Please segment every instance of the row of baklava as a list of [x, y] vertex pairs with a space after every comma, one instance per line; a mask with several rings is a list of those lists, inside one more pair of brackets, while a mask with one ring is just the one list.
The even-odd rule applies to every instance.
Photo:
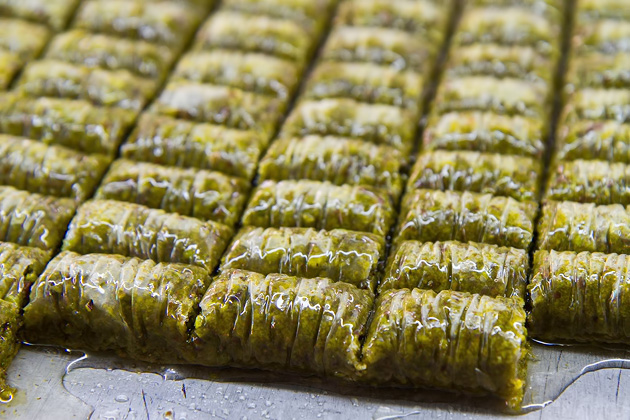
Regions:
[[630, 314], [629, 307], [630, 292], [628, 255], [630, 251], [630, 212], [626, 207], [630, 202], [628, 139], [629, 127], [630, 80], [628, 66], [630, 55], [630, 7], [626, 3], [608, 0], [578, 0], [565, 91], [566, 103], [559, 123], [557, 143], [543, 204], [542, 215], [538, 229], [538, 244], [530, 286], [532, 306], [529, 323], [532, 336], [545, 341], [630, 342]]
[[[21, 310], [28, 301], [30, 287], [59, 248], [77, 206], [91, 197], [118, 151], [119, 146], [142, 109], [157, 93], [166, 75], [211, 4], [169, 1], [93, 0], [17, 1], [0, 1], [0, 41], [11, 65], [8, 70], [3, 69], [0, 84], [6, 89], [12, 81], [12, 89], [0, 94], [0, 230], [1, 314], [3, 325], [0, 369], [3, 373], [17, 348], [15, 336], [22, 323]], [[2, 399], [10, 399], [10, 389], [3, 387]]]
[[[50, 189], [52, 195], [68, 196], [71, 191], [67, 191], [62, 176], [50, 188], [41, 186], [46, 180], [32, 172], [31, 161], [36, 165], [53, 156], [36, 141], [0, 135], [0, 167], [0, 240], [0, 321], [2, 328], [0, 335], [0, 401], [9, 401], [13, 398], [12, 390], [5, 382], [6, 371], [18, 348], [18, 331], [22, 324], [21, 310], [28, 300], [28, 290], [51, 257], [53, 250], [48, 247], [61, 241], [64, 230], [74, 211], [74, 202], [70, 199], [59, 199], [18, 190], [4, 185], [12, 185], [35, 192], [44, 189]], [[79, 0], [56, 0], [45, 2], [19, 2], [4, 0], [0, 2], [0, 91], [7, 90], [26, 64], [39, 56], [55, 32], [64, 30], [78, 6]], [[88, 174], [98, 168], [99, 158], [90, 159]], [[1, 131], [6, 131], [11, 122], [2, 117]], [[75, 159], [72, 151], [64, 151], [61, 158]], [[84, 172], [87, 165], [80, 164], [76, 169], [78, 173]], [[61, 164], [53, 163], [57, 167], [65, 167]]]
[[[520, 0], [482, 0], [465, 2], [423, 136], [422, 147], [408, 179], [392, 247], [370, 331], [376, 332], [378, 339], [367, 340], [363, 352], [367, 359], [377, 358], [382, 373], [402, 383], [490, 393], [517, 407], [523, 399], [527, 353], [526, 313], [523, 307], [529, 266], [528, 251], [532, 245], [542, 174], [542, 161], [551, 124], [552, 103], [555, 92], [555, 69], [558, 64], [564, 9], [561, 3]], [[426, 311], [437, 307], [439, 312], [434, 325]], [[448, 339], [431, 335], [440, 330], [450, 332]], [[439, 374], [427, 367], [427, 359], [440, 369]], [[433, 348], [446, 348], [445, 355]]]
[[[412, 170], [403, 201], [397, 234], [394, 238], [394, 256], [392, 262], [408, 287], [432, 288], [436, 291], [448, 289], [499, 296], [524, 298], [528, 266], [527, 252], [532, 244], [542, 168], [541, 162], [550, 125], [551, 100], [554, 94], [554, 69], [558, 62], [563, 11], [560, 4], [515, 0], [468, 2], [455, 31], [445, 69], [423, 136], [423, 147]], [[439, 250], [445, 255], [442, 278], [433, 278], [421, 262]], [[463, 254], [477, 257], [462, 259]], [[414, 257], [425, 253], [425, 258]]]

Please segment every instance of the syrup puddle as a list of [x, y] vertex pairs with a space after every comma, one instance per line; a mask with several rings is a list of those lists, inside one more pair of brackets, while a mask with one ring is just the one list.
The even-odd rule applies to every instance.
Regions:
[[602, 369], [615, 368], [630, 369], [630, 353], [629, 349], [610, 347], [595, 347], [584, 345], [560, 345], [535, 342], [532, 346], [532, 354], [533, 358], [528, 365], [528, 383], [523, 403], [523, 412], [533, 411], [547, 406], [560, 396], [566, 389], [584, 374]]
[[[455, 414], [469, 417], [497, 414], [502, 407], [487, 398], [464, 397], [447, 393], [404, 389], [378, 389], [354, 387], [344, 383], [331, 384], [316, 378], [306, 378], [274, 373], [233, 369], [211, 369], [195, 366], [157, 366], [101, 355], [87, 355], [44, 346], [24, 346], [9, 371], [9, 381], [18, 388], [16, 400], [0, 411], [0, 417], [23, 418], [68, 418], [70, 412], [76, 417], [108, 420], [129, 419], [168, 419], [185, 420], [212, 418], [312, 418], [351, 417], [384, 420], [424, 417], [430, 414], [431, 418], [449, 417]], [[630, 368], [630, 351], [619, 348], [595, 348], [577, 345], [565, 346], [534, 343], [532, 347], [533, 359], [529, 362], [528, 383], [522, 414], [537, 411], [553, 402], [584, 373], [607, 368]]]

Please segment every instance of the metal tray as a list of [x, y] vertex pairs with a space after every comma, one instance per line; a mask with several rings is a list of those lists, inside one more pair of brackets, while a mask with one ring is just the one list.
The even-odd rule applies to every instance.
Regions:
[[[335, 418], [388, 420], [393, 419], [439, 419], [462, 418], [470, 419], [515, 418], [508, 413], [502, 413], [496, 402], [483, 398], [459, 396], [448, 393], [403, 389], [382, 389], [360, 388], [343, 383], [330, 384], [315, 378], [298, 378], [286, 375], [233, 369], [210, 369], [194, 366], [156, 366], [141, 364], [100, 355], [87, 355], [46, 346], [23, 346], [9, 371], [9, 381], [19, 389], [14, 401], [0, 410], [0, 418], [23, 419], [182, 419], [324, 419]], [[595, 349], [583, 346], [548, 346], [533, 344], [533, 359], [530, 363], [528, 388], [525, 399], [526, 412], [518, 418], [557, 419], [594, 418], [629, 418], [630, 370], [630, 351], [622, 349]]]

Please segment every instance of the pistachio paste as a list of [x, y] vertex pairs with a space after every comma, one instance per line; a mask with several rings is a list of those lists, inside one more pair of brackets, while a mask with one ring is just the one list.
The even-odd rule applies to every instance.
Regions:
[[56, 31], [62, 30], [66, 25], [72, 16], [80, 1], [81, 0], [22, 0], [18, 1], [10, 0], [0, 0], [0, 15], [5, 16], [22, 19], [45, 25]]
[[402, 289], [386, 291], [376, 299], [376, 312], [368, 331], [362, 354], [366, 369], [366, 380], [375, 384], [398, 384], [462, 391], [480, 394], [489, 394], [504, 400], [511, 407], [516, 409], [520, 406], [525, 388], [526, 363], [528, 351], [525, 324], [526, 315], [521, 299], [485, 296], [446, 290], [436, 294], [433, 290]]
[[120, 144], [136, 118], [137, 112], [127, 109], [97, 107], [86, 101], [52, 98], [47, 97], [29, 98], [12, 93], [0, 93], [0, 132], [4, 134], [26, 137], [33, 140], [38, 140], [48, 144], [60, 145], [78, 151], [88, 153], [99, 153], [114, 157]]
[[126, 70], [143, 77], [159, 79], [164, 78], [175, 58], [175, 53], [167, 46], [154, 44], [144, 41], [121, 38], [103, 34], [94, 34], [82, 29], [74, 29], [55, 36], [48, 47], [45, 57], [77, 64], [82, 64], [110, 70]]
[[266, 138], [252, 131], [237, 130], [218, 125], [191, 122], [147, 113], [143, 113], [131, 134], [121, 148], [121, 156], [126, 159], [184, 168], [194, 168], [218, 171], [233, 176], [252, 179], [255, 173], [258, 160], [262, 150], [266, 143]]
[[285, 180], [290, 179], [306, 179], [331, 182], [336, 185], [360, 185], [376, 187], [387, 191], [396, 199], [403, 189], [404, 178], [400, 171], [404, 166], [404, 155], [390, 147], [367, 143], [360, 140], [334, 137], [307, 136], [302, 138], [287, 138], [274, 141], [259, 164], [259, 174], [261, 179]]
[[228, 86], [250, 92], [273, 96], [288, 100], [296, 89], [299, 83], [301, 74], [300, 67], [291, 61], [259, 53], [251, 53], [228, 50], [218, 49], [207, 51], [194, 51], [183, 56], [171, 77], [172, 80], [187, 80], [199, 83]]
[[218, 124], [237, 129], [257, 131], [269, 137], [272, 135], [280, 119], [283, 115], [286, 102], [277, 98], [244, 91], [239, 89], [180, 80], [174, 80], [169, 82], [150, 109], [153, 113], [199, 122]]
[[528, 288], [531, 294], [532, 308], [528, 323], [532, 336], [547, 341], [564, 341], [626, 343], [630, 342], [630, 313], [627, 309], [630, 297], [630, 286], [627, 279], [630, 262], [628, 255], [595, 252], [549, 251], [542, 250], [535, 253], [533, 274]]
[[528, 256], [525, 250], [471, 242], [465, 243], [455, 241], [433, 242], [420, 242], [411, 240], [400, 243], [390, 257], [383, 279], [379, 285], [379, 294], [391, 289], [416, 288], [433, 290], [437, 292], [444, 290], [452, 290], [479, 294], [495, 297], [499, 296], [524, 298], [529, 265]]
[[538, 158], [542, 156], [545, 149], [545, 128], [542, 119], [516, 115], [512, 116], [504, 115], [483, 111], [465, 111], [463, 112], [449, 112], [442, 114], [434, 113], [430, 115], [426, 128], [423, 133], [423, 144], [425, 150], [466, 150], [507, 155], [517, 155]]
[[202, 16], [196, 9], [181, 3], [170, 1], [153, 2], [120, 0], [91, 0], [83, 2], [79, 9], [73, 27], [94, 32], [114, 35], [122, 38], [143, 40], [152, 43], [166, 45], [176, 50], [180, 49], [189, 41]]
[[199, 266], [213, 272], [232, 235], [232, 230], [221, 224], [148, 208], [141, 205], [116, 201], [96, 200], [86, 202], [78, 210], [70, 225], [63, 243], [63, 250], [86, 254], [97, 253], [116, 254], [167, 263], [179, 263]]
[[329, 230], [338, 228], [372, 233], [385, 237], [394, 223], [396, 215], [392, 200], [387, 192], [370, 187], [344, 184], [338, 186], [327, 182], [303, 180], [272, 181], [268, 180], [262, 182], [253, 192], [242, 219], [243, 225], [266, 227], [306, 227]]
[[271, 228], [245, 227], [236, 236], [223, 257], [221, 267], [221, 272], [239, 269], [265, 274], [278, 273], [307, 278], [323, 277], [352, 284], [362, 289], [374, 290], [384, 250], [384, 240], [376, 235], [339, 229], [317, 231], [311, 228]]
[[67, 226], [75, 212], [75, 202], [67, 198], [56, 198], [28, 192], [7, 186], [0, 186], [0, 241], [14, 243], [19, 245], [40, 248], [46, 251], [55, 252], [58, 248], [65, 234]]
[[26, 304], [31, 285], [36, 281], [38, 277], [44, 269], [52, 254], [38, 248], [26, 247], [7, 242], [0, 242], [0, 301], [8, 302], [14, 305], [18, 308], [22, 308]]
[[405, 154], [409, 153], [413, 146], [417, 125], [413, 111], [389, 105], [360, 103], [351, 99], [341, 98], [314, 101], [306, 100], [298, 104], [287, 118], [280, 135], [282, 137], [300, 137], [309, 135], [334, 136], [356, 138], [378, 145], [386, 145], [399, 150]]
[[279, 274], [266, 275], [240, 270], [223, 272], [212, 282], [200, 304], [201, 310], [195, 322], [189, 360], [195, 363], [211, 366], [242, 366], [313, 373], [355, 380], [364, 367], [360, 360], [360, 338], [366, 333], [373, 297], [370, 291], [358, 289], [352, 285], [323, 278], [305, 279]]
[[539, 191], [539, 177], [542, 173], [542, 168], [540, 162], [532, 158], [516, 156], [508, 156], [492, 153], [482, 153], [470, 151], [443, 151], [439, 150], [425, 152], [420, 154], [413, 169], [408, 182], [408, 191], [415, 189], [429, 189], [477, 192], [509, 197], [522, 201], [534, 201], [538, 199]]
[[421, 76], [411, 71], [404, 72], [389, 68], [367, 63], [346, 63], [324, 62], [315, 68], [301, 97], [307, 99], [348, 98], [361, 102], [390, 105], [406, 108], [418, 112], [422, 95], [423, 81]]
[[299, 66], [304, 66], [306, 61], [310, 56], [315, 46], [307, 30], [299, 22], [281, 18], [276, 18], [263, 15], [248, 15], [226, 10], [222, 10], [213, 14], [211, 18], [204, 23], [197, 34], [193, 49], [226, 49], [247, 52], [263, 53], [296, 62]]
[[523, 249], [528, 249], [532, 241], [534, 229], [534, 221], [537, 211], [537, 202], [519, 202], [511, 198], [467, 192], [460, 193], [448, 191], [424, 190], [416, 190], [407, 194], [403, 199], [398, 234], [394, 240], [395, 244], [407, 240], [416, 240], [424, 242], [455, 240], [463, 242], [477, 242]]
[[72, 198], [78, 202], [84, 201], [92, 195], [111, 161], [109, 157], [98, 154], [91, 154], [87, 155], [61, 146], [49, 145], [37, 141], [0, 134], [0, 184], [7, 185], [34, 193]]
[[126, 70], [114, 70], [94, 69], [86, 66], [50, 59], [42, 59], [29, 64], [24, 71], [17, 87], [18, 91], [28, 96], [35, 97], [51, 97], [84, 100], [98, 106], [111, 106], [133, 110], [137, 112], [141, 111], [147, 102], [152, 99], [158, 88], [157, 81], [137, 76]]
[[594, 160], [575, 160], [567, 162], [558, 162], [551, 173], [546, 195], [548, 199], [559, 201], [572, 201], [584, 203], [607, 204], [619, 204], [626, 205], [630, 204], [630, 185], [626, 185], [630, 182], [630, 167], [623, 163], [612, 163]]
[[605, 205], [599, 205], [587, 203], [549, 201], [544, 204], [538, 228], [538, 248], [544, 250], [570, 251], [579, 252], [583, 251], [626, 254], [630, 254], [630, 212], [620, 204]]
[[119, 159], [113, 163], [96, 193], [96, 198], [128, 202], [204, 220], [211, 220], [232, 227], [239, 220], [249, 189], [249, 183], [243, 179], [227, 176], [217, 172], [169, 167], [147, 163], [133, 163], [124, 159]]
[[61, 252], [50, 262], [31, 290], [30, 301], [24, 310], [25, 337], [28, 341], [66, 346], [95, 351], [111, 351], [150, 362], [181, 362], [181, 353], [187, 344], [189, 324], [193, 321], [199, 301], [210, 281], [209, 273], [203, 268], [182, 264], [160, 263], [115, 255], [96, 254], [82, 255], [71, 252]]

